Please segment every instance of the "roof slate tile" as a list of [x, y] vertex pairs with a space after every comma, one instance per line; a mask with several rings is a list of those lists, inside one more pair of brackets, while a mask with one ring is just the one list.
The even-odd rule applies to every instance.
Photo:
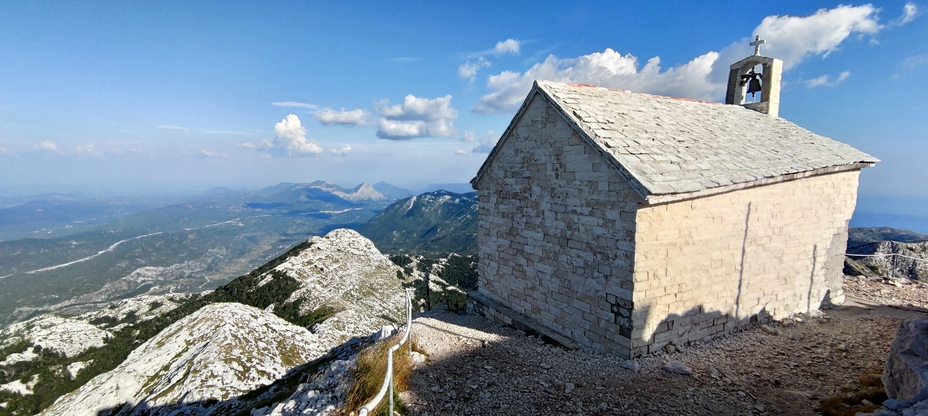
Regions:
[[818, 170], [829, 171], [842, 166], [857, 168], [875, 163], [879, 160], [850, 146], [813, 133], [793, 123], [738, 106], [674, 99], [619, 90], [538, 80], [536, 86], [603, 152], [624, 168], [652, 195], [691, 193], [714, 188]]

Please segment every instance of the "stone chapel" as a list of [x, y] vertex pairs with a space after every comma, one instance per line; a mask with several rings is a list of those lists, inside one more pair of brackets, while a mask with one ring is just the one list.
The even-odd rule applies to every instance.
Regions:
[[[736, 330], [746, 325], [817, 309], [825, 303], [843, 303], [842, 270], [849, 220], [855, 208], [859, 171], [878, 162], [876, 158], [778, 117], [781, 61], [756, 54], [732, 65], [726, 104], [650, 95], [586, 85], [536, 81], [518, 112], [471, 182], [479, 197], [478, 251], [479, 289], [469, 301], [484, 313], [508, 323], [516, 316], [544, 333], [590, 348], [632, 358], [654, 352], [670, 343], [677, 345]], [[745, 103], [746, 93], [761, 93], [760, 101]]]

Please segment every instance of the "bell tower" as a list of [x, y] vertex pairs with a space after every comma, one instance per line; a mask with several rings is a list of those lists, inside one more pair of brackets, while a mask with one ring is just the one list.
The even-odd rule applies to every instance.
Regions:
[[[778, 116], [782, 70], [783, 64], [781, 60], [760, 55], [760, 45], [767, 42], [756, 36], [754, 41], [749, 44], [755, 47], [754, 55], [743, 59], [731, 65], [726, 96], [725, 104], [736, 104], [774, 117]], [[753, 98], [757, 92], [760, 92], [760, 101], [746, 102], [746, 93], [750, 93]], [[754, 69], [757, 65], [762, 65], [762, 73], [756, 73]]]

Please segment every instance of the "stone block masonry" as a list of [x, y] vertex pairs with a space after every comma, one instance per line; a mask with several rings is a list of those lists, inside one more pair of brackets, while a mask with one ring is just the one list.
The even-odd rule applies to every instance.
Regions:
[[681, 343], [735, 330], [756, 320], [775, 319], [819, 308], [823, 302], [843, 303], [842, 268], [847, 236], [848, 221], [855, 208], [859, 170], [818, 176], [669, 204], [643, 207], [637, 212], [635, 249], [633, 335], [631, 355], [636, 356], [654, 352], [670, 342]]
[[626, 351], [630, 348], [633, 256], [635, 213], [642, 199], [590, 144], [579, 136], [559, 113], [537, 96], [528, 106], [512, 135], [501, 148], [478, 188], [480, 203], [478, 236], [480, 291], [483, 295], [584, 346], [599, 350]]

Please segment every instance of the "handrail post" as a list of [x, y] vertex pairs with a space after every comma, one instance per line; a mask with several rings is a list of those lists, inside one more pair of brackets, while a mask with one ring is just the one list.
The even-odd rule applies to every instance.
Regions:
[[358, 412], [358, 416], [367, 416], [380, 402], [385, 394], [389, 393], [389, 400], [390, 416], [394, 415], [394, 404], [393, 395], [394, 389], [393, 366], [393, 352], [398, 351], [404, 342], [409, 342], [409, 354], [412, 354], [411, 343], [412, 311], [412, 303], [408, 287], [404, 291], [406, 298], [406, 313], [407, 327], [404, 335], [396, 345], [388, 348], [387, 353], [387, 368], [381, 388], [375, 397], [361, 407]]
[[393, 363], [393, 355], [394, 349], [390, 348], [388, 351], [387, 367], [387, 371], [389, 375], [389, 388], [388, 392], [389, 396], [389, 416], [394, 416], [394, 400], [393, 396], [394, 390]]
[[[409, 327], [409, 332], [411, 335], [412, 317], [412, 299], [409, 293], [409, 288], [406, 289], [407, 301], [407, 324]], [[412, 354], [412, 345], [411, 340], [409, 340], [408, 351], [408, 355], [411, 356]]]

